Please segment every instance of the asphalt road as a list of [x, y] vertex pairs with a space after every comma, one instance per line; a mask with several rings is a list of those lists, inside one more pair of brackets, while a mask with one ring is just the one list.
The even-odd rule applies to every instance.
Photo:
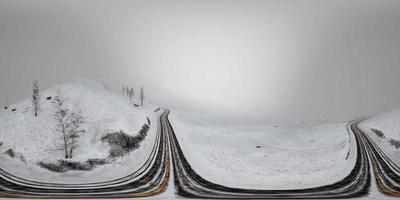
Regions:
[[392, 196], [400, 196], [400, 168], [385, 155], [383, 151], [365, 134], [358, 127], [359, 121], [351, 122], [348, 126], [349, 133], [354, 134], [357, 147], [357, 154], [356, 163], [353, 169], [344, 179], [332, 184], [313, 188], [289, 190], [257, 190], [228, 187], [207, 181], [194, 171], [184, 155], [168, 117], [170, 110], [165, 110], [160, 116], [156, 140], [150, 156], [146, 162], [140, 169], [125, 177], [109, 181], [84, 184], [59, 184], [36, 182], [16, 177], [0, 169], [0, 197], [21, 198], [124, 198], [145, 197], [159, 194], [166, 190], [170, 176], [171, 166], [173, 173], [174, 187], [178, 196], [190, 198], [197, 198], [242, 199], [246, 198], [257, 199], [284, 199], [291, 198], [304, 199], [351, 198], [364, 196], [369, 193], [371, 182], [371, 171], [374, 175], [379, 191]]
[[197, 198], [211, 198], [230, 199], [237, 198], [241, 199], [245, 198], [258, 199], [266, 199], [291, 198], [308, 199], [341, 198], [346, 198], [359, 197], [368, 194], [370, 183], [370, 166], [367, 154], [368, 153], [362, 149], [366, 149], [365, 143], [357, 135], [356, 138], [357, 149], [361, 149], [361, 151], [357, 151], [357, 159], [354, 168], [349, 175], [339, 182], [329, 185], [318, 187], [305, 189], [291, 190], [254, 190], [228, 187], [216, 184], [206, 180], [194, 171], [186, 159], [177, 139], [170, 123], [168, 121], [169, 135], [171, 143], [173, 170], [174, 168], [174, 180], [177, 194], [184, 197]]

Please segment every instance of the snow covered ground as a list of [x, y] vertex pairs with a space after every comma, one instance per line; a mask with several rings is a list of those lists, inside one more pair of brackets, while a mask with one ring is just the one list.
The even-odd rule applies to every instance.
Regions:
[[[157, 108], [149, 103], [142, 107], [134, 107], [127, 97], [108, 91], [100, 84], [87, 80], [77, 80], [60, 84], [41, 92], [41, 110], [38, 117], [34, 117], [30, 98], [10, 105], [8, 110], [0, 109], [0, 140], [3, 144], [0, 148], [0, 168], [17, 176], [31, 180], [58, 183], [86, 183], [98, 181], [105, 181], [122, 177], [135, 171], [145, 162], [155, 141], [158, 121], [158, 116], [161, 112], [152, 112]], [[143, 124], [147, 123], [146, 117], [151, 118], [151, 128], [145, 140], [141, 143], [141, 147], [120, 158], [111, 164], [96, 167], [91, 171], [70, 171], [62, 173], [51, 172], [38, 166], [37, 161], [47, 161], [52, 162], [64, 158], [62, 134], [56, 131], [56, 121], [53, 116], [56, 111], [55, 103], [46, 98], [51, 96], [53, 100], [58, 95], [66, 97], [65, 106], [72, 111], [81, 113], [85, 122], [82, 127], [86, 131], [77, 140], [77, 148], [74, 152], [73, 161], [84, 161], [88, 159], [105, 158], [109, 155], [109, 144], [102, 142], [100, 138], [107, 134], [121, 130], [130, 135], [136, 135], [141, 128]], [[11, 158], [3, 153], [8, 149], [12, 149], [19, 154], [23, 155], [25, 162], [15, 158]], [[18, 110], [13, 112], [14, 107]]]
[[[0, 168], [17, 176], [31, 180], [58, 183], [87, 183], [120, 178], [137, 170], [146, 160], [155, 141], [159, 112], [153, 112], [157, 107], [147, 103], [142, 107], [134, 107], [127, 97], [108, 91], [100, 84], [87, 80], [77, 80], [60, 84], [41, 92], [41, 110], [38, 117], [34, 117], [30, 98], [10, 105], [8, 110], [1, 108], [0, 115]], [[232, 187], [258, 189], [296, 189], [314, 187], [333, 183], [342, 179], [349, 174], [355, 163], [356, 155], [355, 139], [353, 134], [349, 134], [346, 127], [347, 123], [329, 122], [323, 123], [277, 122], [260, 123], [243, 120], [239, 117], [230, 119], [206, 113], [172, 110], [170, 119], [184, 154], [195, 171], [211, 182]], [[98, 166], [91, 171], [72, 171], [57, 173], [41, 168], [37, 165], [38, 161], [55, 161], [64, 157], [61, 134], [55, 130], [56, 122], [53, 118], [55, 111], [55, 104], [45, 98], [50, 96], [53, 98], [58, 95], [67, 97], [65, 104], [69, 109], [76, 112], [80, 111], [85, 121], [83, 128], [86, 132], [78, 139], [78, 146], [74, 153], [73, 161], [84, 161], [91, 158], [107, 158], [110, 149], [108, 144], [101, 142], [101, 136], [121, 130], [130, 135], [136, 135], [146, 120], [146, 116], [151, 119], [150, 132], [139, 149], [133, 151], [110, 164]], [[367, 119], [360, 125], [396, 163], [400, 162], [399, 150], [389, 143], [390, 139], [400, 140], [400, 109]], [[166, 193], [153, 197], [154, 199], [175, 198], [172, 176]], [[366, 199], [387, 198], [377, 191], [374, 180], [372, 182], [371, 193]], [[9, 148], [24, 156], [24, 161], [4, 154]], [[385, 138], [379, 137], [371, 129], [381, 130]]]
[[284, 122], [280, 123], [242, 123], [239, 119], [232, 121], [214, 117], [210, 115], [197, 113], [181, 112], [174, 110], [170, 116], [171, 122], [185, 155], [195, 171], [204, 178], [212, 182], [232, 187], [259, 189], [294, 189], [315, 187], [333, 183], [342, 179], [349, 174], [355, 163], [356, 155], [356, 147], [353, 134], [349, 134], [346, 128], [347, 123], [333, 123], [317, 124], [291, 123]]
[[[380, 148], [388, 155], [390, 159], [398, 165], [400, 165], [400, 148], [396, 148], [395, 146], [390, 143], [390, 140], [400, 141], [400, 110], [394, 110], [369, 118], [364, 121], [359, 125], [362, 130], [369, 135]], [[379, 137], [372, 129], [378, 130], [383, 133], [384, 137]]]

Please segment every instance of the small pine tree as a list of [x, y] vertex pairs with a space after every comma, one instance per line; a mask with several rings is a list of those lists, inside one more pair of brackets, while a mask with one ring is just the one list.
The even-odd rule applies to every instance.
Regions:
[[38, 116], [38, 112], [40, 109], [40, 102], [39, 85], [39, 81], [34, 81], [33, 85], [33, 89], [32, 102], [35, 115], [35, 117]]

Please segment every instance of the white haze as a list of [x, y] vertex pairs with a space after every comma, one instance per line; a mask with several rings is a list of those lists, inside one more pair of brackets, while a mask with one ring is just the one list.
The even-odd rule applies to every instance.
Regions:
[[43, 87], [48, 87], [60, 81], [83, 77], [99, 80], [118, 92], [127, 84], [138, 89], [141, 85], [145, 86], [149, 98], [158, 103], [172, 108], [195, 107], [199, 104], [209, 109], [220, 108], [262, 118], [346, 119], [379, 112], [400, 106], [399, 76], [400, 46], [400, 1], [361, 0], [301, 1], [224, 1], [220, 0], [190, 1], [154, 1], [90, 0], [84, 1], [36, 0], [5, 0], [0, 2], [0, 103], [13, 102], [30, 96], [31, 84], [34, 79], [40, 80]]

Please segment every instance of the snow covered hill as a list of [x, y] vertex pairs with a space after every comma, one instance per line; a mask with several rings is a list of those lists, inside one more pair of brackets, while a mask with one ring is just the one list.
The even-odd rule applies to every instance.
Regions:
[[[36, 118], [33, 114], [31, 98], [10, 105], [8, 109], [1, 109], [0, 114], [0, 155], [0, 168], [17, 176], [28, 179], [40, 181], [68, 183], [81, 183], [114, 179], [128, 174], [139, 168], [149, 156], [151, 148], [154, 143], [157, 129], [157, 119], [160, 112], [153, 112], [157, 107], [145, 103], [145, 106], [135, 107], [129, 98], [109, 91], [100, 84], [89, 80], [77, 80], [60, 84], [41, 92], [41, 110]], [[81, 127], [84, 131], [76, 140], [76, 147], [72, 161], [81, 162], [90, 159], [103, 159], [109, 157], [110, 151], [110, 145], [106, 142], [102, 142], [101, 138], [110, 133], [121, 131], [131, 136], [137, 135], [142, 126], [148, 123], [147, 116], [150, 120], [151, 125], [146, 139], [141, 143], [139, 148], [122, 157], [117, 158], [110, 164], [99, 166], [90, 171], [70, 171], [62, 173], [51, 172], [38, 166], [38, 162], [42, 161], [51, 163], [64, 158], [63, 135], [56, 130], [57, 122], [54, 118], [57, 108], [55, 100], [55, 96], [61, 96], [66, 98], [64, 106], [72, 112], [79, 113], [83, 118], [84, 122]], [[9, 154], [14, 154], [14, 158]]]
[[398, 165], [400, 165], [400, 109], [387, 112], [381, 114], [370, 118], [364, 121], [359, 125], [362, 130], [370, 136], [373, 140], [389, 157], [393, 161]]
[[356, 148], [354, 135], [347, 132], [346, 123], [309, 124], [297, 123], [253, 123], [241, 122], [239, 118], [234, 121], [217, 118], [207, 114], [180, 112], [175, 110], [170, 116], [171, 122], [186, 158], [196, 172], [206, 180], [229, 187], [256, 189], [297, 189], [321, 186], [334, 183], [348, 175], [355, 165], [356, 155]]

